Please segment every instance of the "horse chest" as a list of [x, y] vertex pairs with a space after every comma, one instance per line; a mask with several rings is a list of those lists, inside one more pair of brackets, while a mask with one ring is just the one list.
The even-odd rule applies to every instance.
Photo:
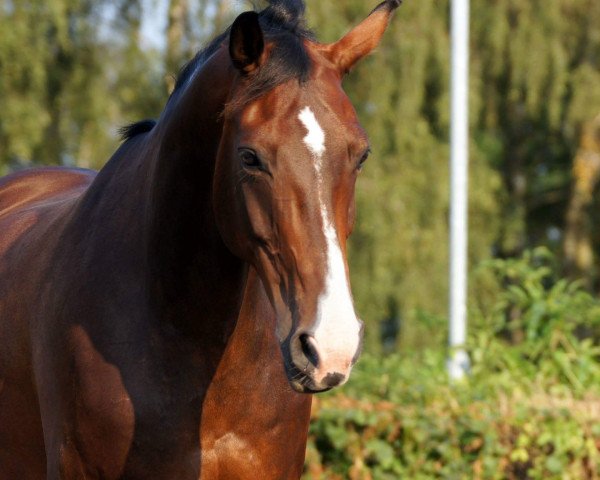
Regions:
[[270, 388], [244, 391], [229, 387], [231, 395], [226, 398], [209, 391], [205, 400], [201, 424], [202, 446], [202, 462], [203, 478], [241, 478], [255, 478], [258, 471], [264, 479], [298, 479], [303, 466], [311, 401], [310, 397], [296, 394], [289, 389], [288, 385], [266, 375], [266, 379], [271, 381]]
[[[287, 384], [280, 365], [262, 369], [260, 382], [249, 385], [240, 380], [249, 372], [238, 371], [240, 377], [231, 374], [238, 369], [228, 368], [219, 371], [209, 380], [197, 380], [208, 376], [198, 373], [198, 366], [177, 357], [178, 368], [169, 368], [158, 375], [154, 359], [141, 355], [138, 359], [127, 358], [126, 362], [111, 354], [101, 355], [82, 334], [77, 337], [72, 376], [75, 380], [73, 416], [65, 452], [79, 458], [70, 463], [91, 472], [99, 472], [102, 478], [118, 478], [124, 475], [128, 478], [181, 479], [217, 479], [254, 478], [258, 471], [264, 479], [298, 478], [302, 468], [311, 397], [294, 393]], [[123, 362], [136, 368], [123, 368]]]
[[230, 432], [210, 442], [210, 446], [206, 446], [202, 448], [201, 460], [200, 478], [251, 478], [253, 472], [264, 472], [266, 467], [264, 460], [259, 449], [247, 440], [233, 432]]
[[302, 432], [297, 432], [287, 427], [269, 430], [258, 424], [253, 434], [244, 429], [228, 432], [216, 438], [203, 439], [201, 457], [201, 479], [242, 479], [255, 478], [260, 471], [260, 478], [277, 480], [282, 479], [298, 479], [302, 471], [304, 458], [305, 436]]
[[150, 478], [159, 479], [255, 479], [258, 471], [263, 479], [298, 479], [302, 470], [306, 437], [306, 426], [310, 405], [299, 404], [295, 415], [288, 411], [284, 412], [255, 403], [249, 391], [235, 400], [218, 405], [205, 397], [202, 405], [199, 400], [192, 405], [181, 402], [166, 404], [165, 397], [159, 402], [142, 404], [129, 396], [111, 398], [105, 395], [103, 400], [89, 400], [77, 407], [77, 445], [73, 445], [90, 472], [101, 471], [104, 478], [118, 478], [122, 475], [136, 479]]

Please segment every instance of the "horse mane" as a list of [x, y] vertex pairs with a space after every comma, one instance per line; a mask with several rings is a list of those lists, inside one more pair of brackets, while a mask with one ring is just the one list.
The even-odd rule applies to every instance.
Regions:
[[[314, 34], [305, 26], [305, 4], [303, 0], [269, 0], [266, 8], [259, 12], [259, 21], [266, 40], [274, 44], [268, 59], [252, 77], [248, 87], [227, 105], [224, 112], [226, 115], [238, 109], [272, 89], [294, 78], [303, 83], [307, 80], [311, 66], [311, 60], [304, 47], [304, 39], [314, 39]], [[230, 34], [231, 25], [224, 32], [217, 36], [195, 55], [193, 59], [184, 65], [179, 74], [169, 100], [184, 88], [195, 72], [199, 68], [221, 47]], [[121, 128], [120, 133], [123, 140], [128, 140], [139, 134], [152, 130], [156, 122], [152, 120], [145, 120]]]
[[153, 129], [157, 122], [152, 119], [148, 119], [140, 121], [119, 128], [118, 132], [121, 139], [125, 141], [130, 139], [140, 134], [149, 132]]

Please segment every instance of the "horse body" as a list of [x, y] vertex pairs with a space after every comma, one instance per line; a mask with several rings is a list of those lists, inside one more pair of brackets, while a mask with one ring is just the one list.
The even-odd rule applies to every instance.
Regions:
[[[3, 388], [0, 394], [0, 453], [0, 478], [44, 478], [47, 467], [64, 478], [198, 478], [200, 473], [207, 478], [251, 478], [258, 470], [268, 478], [296, 478], [301, 472], [311, 398], [291, 391], [282, 367], [273, 362], [280, 352], [274, 333], [274, 314], [255, 271], [242, 272], [239, 291], [210, 292], [231, 304], [231, 318], [218, 318], [223, 327], [211, 333], [182, 331], [162, 322], [148, 301], [143, 272], [143, 246], [129, 243], [128, 238], [140, 238], [143, 225], [138, 211], [127, 210], [129, 218], [122, 218], [113, 204], [118, 194], [102, 183], [89, 185], [95, 176], [87, 172], [51, 169], [5, 178], [0, 205], [14, 205], [9, 197], [17, 194], [21, 200], [31, 191], [29, 200], [2, 212], [2, 280], [1, 312], [24, 312], [18, 316], [3, 316], [1, 358]], [[114, 178], [120, 168], [133, 169], [133, 165], [107, 166], [103, 178]], [[206, 311], [188, 305], [191, 320], [205, 317]], [[37, 299], [28, 309], [20, 303], [26, 298]], [[23, 270], [31, 272], [27, 277], [10, 273]], [[111, 199], [103, 206], [102, 191]], [[215, 286], [230, 284], [217, 281], [212, 277]], [[124, 160], [112, 159], [115, 165]]]
[[[305, 84], [287, 77], [251, 98], [239, 99], [260, 81], [261, 66], [277, 53], [277, 37], [264, 39], [258, 15], [243, 14], [179, 85], [156, 125], [128, 139], [99, 173], [73, 169], [47, 169], [18, 173], [0, 180], [0, 459], [0, 479], [167, 479], [298, 478], [302, 471], [312, 394], [343, 383], [358, 355], [360, 331], [350, 297], [344, 243], [354, 218], [353, 187], [366, 139], [341, 88], [341, 74], [376, 45], [397, 2], [387, 1], [343, 40], [328, 47], [293, 37], [313, 64]], [[297, 6], [303, 2], [281, 0], [272, 9]]]
[[[32, 341], [29, 325], [34, 321], [31, 314], [32, 305], [38, 298], [38, 287], [41, 281], [38, 261], [40, 256], [47, 256], [49, 251], [46, 246], [56, 241], [51, 225], [61, 222], [63, 215], [73, 203], [73, 199], [91, 182], [91, 176], [81, 172], [68, 172], [56, 169], [42, 169], [26, 174], [20, 173], [0, 180], [0, 254], [2, 259], [0, 267], [0, 426], [0, 477], [4, 479], [21, 478], [44, 478], [46, 466], [42, 428], [32, 363]], [[22, 268], [29, 275], [21, 275]]]

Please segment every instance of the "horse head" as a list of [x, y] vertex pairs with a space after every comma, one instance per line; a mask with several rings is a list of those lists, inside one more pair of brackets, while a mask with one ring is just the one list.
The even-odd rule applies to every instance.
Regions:
[[230, 28], [228, 50], [234, 81], [223, 117], [223, 133], [218, 153], [214, 180], [213, 201], [219, 231], [227, 247], [257, 271], [276, 314], [276, 332], [280, 343], [287, 375], [295, 391], [311, 393], [326, 390], [346, 382], [361, 349], [363, 326], [355, 311], [349, 281], [345, 244], [352, 231], [355, 217], [355, 183], [369, 152], [368, 139], [342, 86], [343, 76], [362, 58], [377, 46], [399, 1], [382, 2], [363, 22], [334, 44], [319, 44], [302, 27], [303, 3], [299, 1], [277, 1], [261, 13], [247, 12], [240, 15]]

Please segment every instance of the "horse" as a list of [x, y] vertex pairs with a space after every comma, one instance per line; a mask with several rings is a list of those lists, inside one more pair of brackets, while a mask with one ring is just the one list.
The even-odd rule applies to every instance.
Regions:
[[349, 284], [346, 242], [355, 221], [354, 183], [369, 153], [369, 141], [341, 84], [346, 73], [378, 44], [400, 0], [386, 0], [336, 43], [320, 44], [305, 26], [302, 0], [271, 0], [264, 10], [244, 12], [183, 69], [158, 121], [144, 121], [125, 127], [121, 145], [99, 173], [82, 169], [49, 167], [14, 173], [0, 180], [0, 479], [298, 479], [303, 471], [312, 395], [345, 383], [361, 349], [363, 326], [356, 314]]

